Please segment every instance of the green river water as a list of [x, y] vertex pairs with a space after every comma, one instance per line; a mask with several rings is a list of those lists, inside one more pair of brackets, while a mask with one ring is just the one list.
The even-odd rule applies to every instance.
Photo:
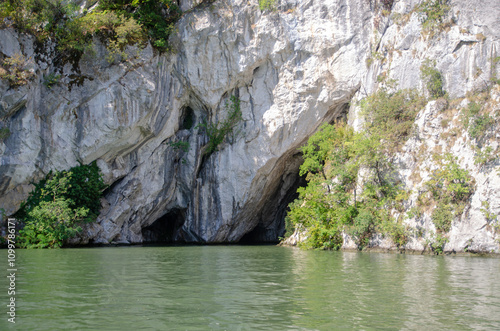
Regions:
[[[440, 256], [344, 252], [306, 251], [285, 247], [265, 246], [214, 246], [146, 247], [126, 247], [62, 249], [56, 250], [16, 250], [16, 324], [7, 321], [9, 279], [3, 276], [0, 282], [2, 306], [1, 330], [259, 330], [472, 330], [500, 330], [500, 259], [488, 257]], [[0, 250], [0, 260], [7, 275], [7, 250]]]

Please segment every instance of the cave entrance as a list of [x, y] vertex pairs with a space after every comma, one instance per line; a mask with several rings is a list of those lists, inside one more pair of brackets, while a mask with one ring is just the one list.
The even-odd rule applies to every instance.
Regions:
[[173, 209], [163, 216], [158, 219], [153, 223], [149, 226], [142, 229], [143, 242], [148, 243], [172, 243], [181, 241], [181, 237], [180, 230], [184, 224], [185, 218], [185, 210], [181, 209]]
[[281, 180], [261, 212], [259, 218], [259, 222], [252, 230], [248, 232], [240, 239], [239, 243], [247, 245], [250, 244], [275, 244], [279, 243], [281, 237], [285, 235], [286, 230], [285, 219], [286, 215], [289, 210], [288, 205], [298, 197], [297, 188], [307, 186], [305, 176], [299, 176], [299, 171], [298, 167], [301, 163], [301, 160], [296, 160], [299, 162], [294, 162], [295, 166], [293, 170], [283, 175]]

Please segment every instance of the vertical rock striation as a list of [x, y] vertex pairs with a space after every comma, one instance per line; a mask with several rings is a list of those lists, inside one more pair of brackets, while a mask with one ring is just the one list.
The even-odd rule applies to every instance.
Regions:
[[[109, 186], [103, 200], [103, 209], [96, 223], [89, 225], [75, 242], [84, 243], [175, 241], [210, 243], [237, 242], [243, 238], [249, 240], [274, 241], [284, 233], [283, 215], [301, 180], [297, 174], [301, 159], [297, 149], [322, 123], [348, 116], [353, 125], [358, 125], [355, 106], [349, 104], [377, 90], [380, 74], [397, 80], [400, 88], [424, 88], [418, 69], [425, 58], [437, 59], [437, 67], [444, 75], [445, 88], [453, 98], [464, 97], [467, 92], [483, 88], [498, 69], [493, 63], [499, 46], [499, 9], [494, 0], [485, 0], [479, 7], [466, 0], [452, 1], [451, 24], [435, 37], [423, 36], [421, 21], [414, 9], [418, 1], [395, 1], [391, 15], [384, 15], [380, 2], [366, 0], [276, 1], [276, 10], [260, 11], [257, 1], [226, 0], [214, 1], [181, 1], [181, 8], [186, 11], [177, 26], [178, 30], [171, 38], [172, 53], [160, 56], [151, 48], [129, 47], [130, 61], [109, 64], [105, 59], [105, 47], [96, 41], [96, 54], [86, 54], [76, 65], [55, 63], [52, 49], [35, 50], [34, 40], [11, 29], [0, 30], [0, 56], [9, 57], [21, 52], [28, 60], [36, 78], [27, 85], [12, 89], [5, 80], [0, 80], [0, 108], [3, 124], [9, 127], [11, 135], [0, 143], [0, 203], [9, 215], [14, 213], [31, 188], [30, 183], [41, 178], [52, 169], [67, 169], [81, 162], [97, 161]], [[229, 99], [233, 95], [240, 99], [242, 120], [213, 154], [204, 153], [208, 138], [202, 123], [225, 121]], [[463, 242], [470, 233], [489, 250], [494, 249], [494, 238], [476, 229], [482, 221], [477, 206], [470, 214], [478, 222], [453, 227], [452, 249], [463, 249]], [[478, 188], [472, 200], [490, 199], [493, 212], [499, 212], [497, 162], [488, 169], [478, 170], [476, 181], [485, 180], [489, 183]], [[60, 82], [49, 88], [43, 84], [43, 77], [56, 70], [61, 73]], [[418, 122], [421, 140], [440, 139], [427, 130], [430, 121]], [[463, 158], [463, 164], [472, 167], [471, 155], [462, 153], [466, 147], [455, 144], [451, 151]], [[402, 170], [412, 168], [407, 155], [401, 155]], [[418, 149], [419, 142], [409, 141], [408, 150]], [[419, 116], [423, 118], [433, 109], [430, 104]], [[373, 55], [382, 53], [384, 60]]]

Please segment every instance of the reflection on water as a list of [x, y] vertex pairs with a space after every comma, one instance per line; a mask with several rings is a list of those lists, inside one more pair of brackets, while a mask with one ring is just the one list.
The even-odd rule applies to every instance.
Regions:
[[[500, 258], [423, 256], [392, 254], [304, 251], [289, 248], [268, 246], [190, 246], [185, 247], [134, 247], [46, 250], [17, 250], [18, 277], [17, 282], [17, 322], [15, 326], [17, 330], [133, 330], [314, 330], [353, 329], [392, 329], [415, 330], [423, 329], [484, 330], [500, 330]], [[5, 316], [0, 321], [0, 330], [11, 328]], [[0, 251], [0, 261], [7, 261], [6, 251]], [[6, 291], [2, 291], [0, 297], [4, 303], [8, 300]], [[5, 276], [0, 282], [2, 289], [8, 287]]]

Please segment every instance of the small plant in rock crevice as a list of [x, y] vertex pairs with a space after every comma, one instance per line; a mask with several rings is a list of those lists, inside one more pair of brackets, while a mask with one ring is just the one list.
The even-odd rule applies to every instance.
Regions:
[[0, 67], [0, 78], [6, 79], [11, 87], [16, 87], [21, 86], [26, 84], [36, 76], [32, 71], [28, 69], [28, 61], [22, 54], [18, 53], [11, 57], [7, 57], [3, 62], [3, 67], [4, 68]]
[[62, 76], [54, 73], [51, 73], [45, 76], [44, 77], [43, 85], [47, 87], [47, 88], [51, 88], [55, 85], [59, 83], [61, 77]]
[[451, 229], [451, 225], [454, 219], [462, 214], [468, 202], [469, 197], [472, 195], [475, 189], [475, 181], [468, 171], [460, 167], [457, 162], [457, 158], [448, 153], [443, 157], [437, 157], [438, 168], [431, 173], [431, 179], [423, 184], [427, 191], [422, 193], [417, 201], [419, 207], [434, 203], [437, 206], [432, 210], [431, 218], [435, 226], [439, 233], [446, 233]]
[[448, 24], [445, 20], [447, 13], [450, 11], [451, 7], [448, 0], [425, 0], [417, 6], [416, 11], [420, 15], [420, 19], [422, 23], [423, 31], [428, 34], [432, 36], [438, 32], [442, 31]]
[[11, 132], [9, 128], [7, 127], [4, 127], [0, 128], [0, 141], [5, 141], [11, 134]]
[[271, 11], [276, 9], [276, 1], [278, 0], [259, 0], [259, 8], [261, 11], [270, 10], [272, 10]]
[[440, 72], [435, 67], [435, 62], [428, 59], [426, 59], [422, 64], [420, 68], [421, 74], [423, 80], [431, 98], [436, 99], [445, 96], [443, 78]]
[[208, 141], [205, 154], [209, 155], [218, 150], [219, 146], [233, 133], [234, 129], [242, 119], [242, 114], [240, 106], [240, 100], [235, 96], [231, 96], [229, 102], [226, 103], [227, 117], [223, 120], [218, 122], [212, 123], [204, 123], [197, 126], [205, 128], [206, 132], [208, 136]]

